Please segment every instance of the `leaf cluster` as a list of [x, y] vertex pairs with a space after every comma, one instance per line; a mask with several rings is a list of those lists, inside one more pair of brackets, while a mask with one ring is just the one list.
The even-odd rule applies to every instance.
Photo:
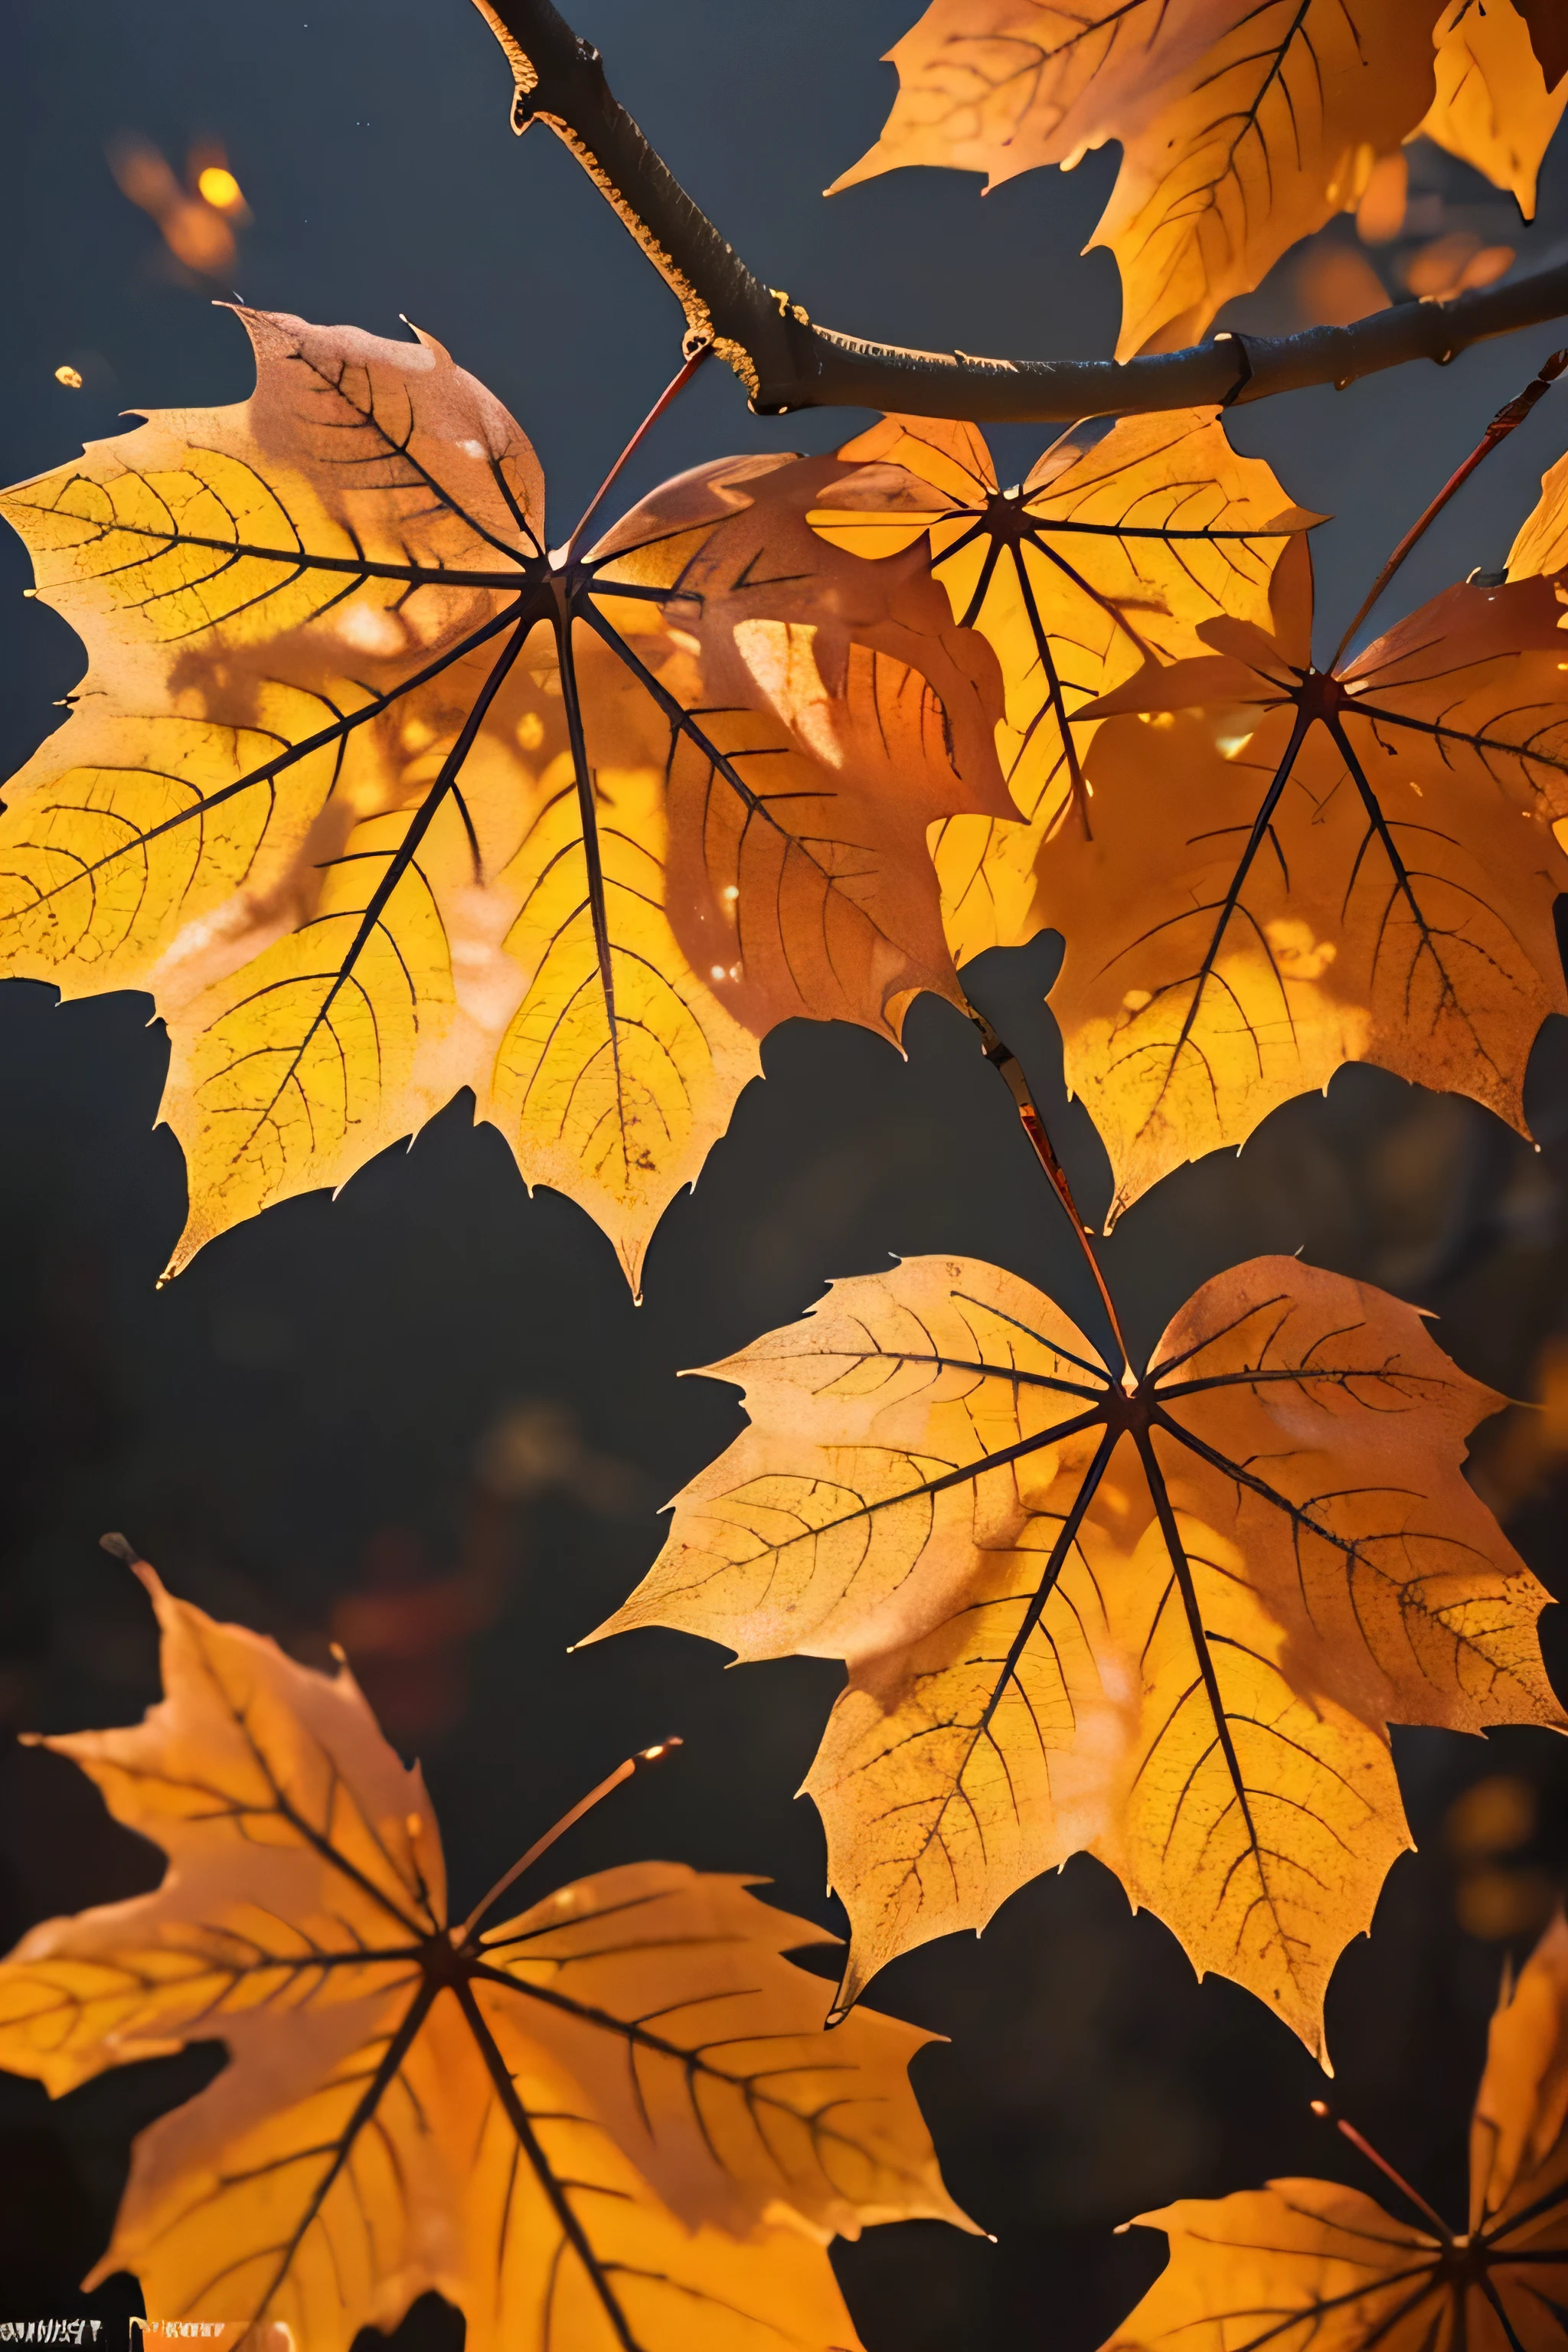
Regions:
[[[191, 1212], [169, 1273], [237, 1220], [353, 1172], [467, 1088], [519, 1164], [595, 1217], [635, 1286], [662, 1209], [695, 1181], [780, 1022], [851, 1020], [893, 1042], [922, 990], [967, 1013], [963, 966], [1053, 928], [1067, 943], [1050, 1003], [1115, 1176], [1110, 1214], [1357, 1059], [1478, 1100], [1521, 1131], [1523, 1069], [1545, 1016], [1568, 1010], [1553, 909], [1568, 881], [1568, 458], [1549, 472], [1501, 580], [1456, 584], [1362, 650], [1314, 662], [1310, 512], [1203, 407], [1073, 429], [1007, 487], [972, 424], [889, 415], [829, 457], [721, 459], [664, 484], [601, 529], [606, 493], [552, 545], [541, 466], [521, 425], [442, 349], [241, 308], [258, 384], [233, 407], [163, 412], [0, 499], [89, 660], [68, 719], [7, 787], [0, 824], [0, 971], [82, 993], [146, 990], [172, 1043], [163, 1113], [186, 1151]], [[450, 1919], [429, 1800], [384, 1743], [347, 1671], [324, 1678], [149, 1585], [163, 1632], [164, 1700], [139, 1727], [54, 1739], [170, 1864], [156, 1893], [35, 1928], [0, 1969], [0, 2063], [62, 2092], [108, 2067], [216, 2037], [229, 2066], [143, 2138], [101, 2271], [133, 2269], [155, 2317], [234, 2316], [333, 2352], [434, 2288], [464, 2311], [473, 2352], [852, 2346], [825, 2243], [914, 2215], [957, 2221], [903, 2071], [923, 2037], [856, 2005], [887, 1959], [989, 1916], [1028, 1877], [1089, 1851], [1210, 1969], [1252, 1989], [1322, 2058], [1325, 1987], [1407, 1838], [1388, 1727], [1568, 1726], [1540, 1660], [1541, 1587], [1462, 1475], [1468, 1433], [1502, 1401], [1450, 1363], [1410, 1306], [1293, 1259], [1258, 1259], [1205, 1284], [1139, 1362], [1016, 1066], [1024, 1118], [1097, 1275], [1107, 1328], [1097, 1339], [998, 1267], [936, 1255], [837, 1284], [810, 1314], [711, 1369], [743, 1390], [748, 1428], [679, 1497], [663, 1553], [600, 1635], [660, 1624], [724, 1643], [738, 1658], [832, 1656], [848, 1670], [808, 1780], [854, 1932], [837, 2002], [784, 1954], [819, 1937], [727, 1879], [644, 1863], [563, 1888], [499, 1927]], [[1100, 233], [1123, 268], [1126, 352], [1188, 339], [1419, 128], [1529, 200], [1568, 81], [1557, 12], [1534, 1], [937, 0], [896, 52], [902, 89], [883, 140], [847, 180], [910, 162], [1010, 173], [1120, 140], [1123, 166]], [[1351, 2192], [1302, 2182], [1164, 2215], [1173, 2262], [1117, 2344], [1380, 2343], [1536, 2342], [1531, 2263], [1561, 2262], [1563, 1929], [1556, 1929], [1493, 2026], [1469, 2232], [1412, 2233]]]

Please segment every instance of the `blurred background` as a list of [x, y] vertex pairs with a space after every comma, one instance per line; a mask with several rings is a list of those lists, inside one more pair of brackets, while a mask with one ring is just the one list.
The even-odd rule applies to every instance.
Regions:
[[[153, 1286], [183, 1217], [181, 1154], [154, 1121], [167, 1049], [144, 998], [56, 1007], [46, 989], [7, 982], [0, 1006], [0, 1944], [38, 1917], [152, 1885], [159, 1866], [67, 1764], [16, 1745], [15, 1733], [131, 1721], [156, 1694], [153, 1633], [142, 1591], [96, 1540], [123, 1528], [178, 1591], [317, 1662], [342, 1641], [397, 1747], [425, 1760], [462, 1905], [627, 1750], [676, 1730], [687, 1746], [573, 1833], [562, 1874], [651, 1853], [770, 1875], [777, 1901], [831, 1922], [816, 1816], [795, 1800], [840, 1672], [794, 1661], [725, 1675], [716, 1649], [654, 1633], [564, 1654], [628, 1591], [659, 1544], [658, 1507], [740, 1425], [731, 1390], [678, 1377], [800, 1313], [829, 1279], [928, 1249], [990, 1256], [1089, 1313], [1083, 1277], [1001, 1085], [948, 1007], [917, 1005], [904, 1060], [864, 1033], [795, 1024], [778, 1033], [699, 1186], [666, 1216], [636, 1307], [598, 1231], [560, 1195], [526, 1196], [501, 1141], [461, 1101], [345, 1188], [285, 1206], [214, 1244], [168, 1291]], [[7, 332], [0, 356], [0, 463], [12, 479], [57, 463], [136, 406], [241, 399], [251, 387], [245, 340], [215, 295], [395, 333], [400, 311], [438, 335], [522, 420], [546, 464], [559, 536], [678, 362], [679, 315], [610, 213], [547, 131], [508, 132], [509, 74], [467, 0], [24, 1], [8, 14], [0, 100]], [[1112, 2226], [1144, 2208], [1301, 2170], [1377, 2183], [1307, 2109], [1322, 2079], [1284, 2029], [1232, 1986], [1195, 1983], [1172, 1938], [1083, 1858], [1009, 1902], [983, 1940], [940, 1943], [888, 1970], [876, 2000], [951, 2037], [914, 2069], [952, 2189], [997, 2243], [921, 2225], [876, 2231], [836, 2256], [868, 2352], [983, 2352], [1037, 2340], [1091, 2352], [1161, 2264], [1163, 2240]], [[1110, 257], [1078, 258], [1114, 177], [1115, 151], [981, 194], [966, 175], [900, 172], [825, 204], [818, 192], [876, 136], [894, 85], [879, 56], [912, 21], [915, 0], [574, 2], [622, 99], [756, 271], [834, 326], [917, 343], [1049, 356], [1107, 352], [1118, 313]], [[1472, 1474], [1547, 1585], [1563, 1590], [1568, 1473], [1568, 1024], [1551, 1025], [1531, 1067], [1533, 1148], [1474, 1108], [1358, 1068], [1141, 1202], [1106, 1251], [1131, 1328], [1147, 1345], [1194, 1284], [1256, 1251], [1295, 1251], [1417, 1302], [1463, 1366], [1521, 1402], [1481, 1431]], [[1329, 2007], [1342, 2108], [1459, 2219], [1466, 2119], [1504, 1955], [1527, 1949], [1568, 1872], [1568, 1747], [1542, 1732], [1479, 1739], [1395, 1735], [1417, 1852], [1394, 1867], [1371, 1937], [1346, 1953]], [[1272, 460], [1293, 499], [1339, 516], [1316, 535], [1321, 634], [1331, 646], [1378, 561], [1556, 338], [1547, 328], [1460, 359], [1237, 412], [1237, 443]], [[0, 2076], [0, 2318], [139, 2310], [132, 2281], [77, 2290], [106, 2239], [133, 2133], [220, 2063], [206, 2050], [100, 2081], [52, 2107], [37, 2086]], [[1371, 206], [1298, 249], [1230, 321], [1270, 332], [1568, 254], [1568, 173], [1559, 146], [1536, 224], [1443, 153], [1418, 144]], [[1449, 511], [1406, 571], [1387, 617], [1475, 567], [1495, 568], [1568, 432], [1568, 393], [1555, 393]], [[1059, 1087], [1047, 940], [971, 969], [973, 993], [1026, 1059], [1086, 1203], [1106, 1194], [1100, 1147]], [[0, 747], [6, 774], [52, 726], [81, 658], [6, 540]], [[658, 428], [626, 489], [731, 449], [830, 446], [869, 421], [858, 413], [757, 420], [714, 365]], [[462, 2324], [432, 2301], [397, 2333], [397, 2352], [457, 2352]], [[995, 436], [1004, 481], [1021, 475], [1048, 433], [1015, 427]]]

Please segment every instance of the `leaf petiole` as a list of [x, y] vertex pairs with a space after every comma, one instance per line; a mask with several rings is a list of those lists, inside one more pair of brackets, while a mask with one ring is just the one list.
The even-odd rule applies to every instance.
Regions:
[[1385, 562], [1336, 648], [1329, 668], [1337, 670], [1352, 641], [1410, 553], [1443, 509], [1479, 466], [1526, 417], [1568, 364], [1568, 348], [1550, 353], [1534, 378], [1521, 393], [1497, 412], [1479, 443], [1425, 509]]
[[648, 1769], [684, 1743], [675, 1735], [626, 1759], [563, 1814], [493, 1885], [453, 1935], [454, 1945], [460, 1947], [468, 1942], [480, 1920], [509, 1888], [569, 1830], [604, 1799], [638, 1771]]
[[686, 339], [688, 352], [682, 366], [665, 389], [621, 451], [580, 518], [558, 560], [552, 559], [555, 569], [564, 570], [578, 555], [589, 525], [618, 478], [650, 430], [691, 379], [712, 348], [713, 339], [710, 331], [702, 341], [689, 333]]
[[[1320, 2119], [1328, 2122], [1362, 2155], [1373, 2165], [1433, 2226], [1446, 2246], [1453, 2242], [1453, 2233], [1434, 2208], [1377, 2150], [1354, 2126], [1334, 2113], [1325, 2101], [1315, 2099], [1310, 2103], [1311, 2113]], [[1568, 354], [1557, 355], [1568, 360]]]
[[1092, 1244], [1091, 1230], [1079, 1212], [1066, 1171], [1056, 1152], [1018, 1059], [983, 1016], [972, 1007], [971, 1015], [981, 1034], [986, 1057], [997, 1068], [1013, 1094], [1022, 1126], [1069, 1223], [1092, 1276], [1120, 1360], [1121, 1384], [1125, 1389], [1133, 1382], [1132, 1363], [1116, 1306]]

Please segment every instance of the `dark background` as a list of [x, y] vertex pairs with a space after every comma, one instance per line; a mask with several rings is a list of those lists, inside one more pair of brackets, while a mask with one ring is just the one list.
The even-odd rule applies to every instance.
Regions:
[[[57, 1008], [42, 987], [0, 987], [0, 1944], [37, 1917], [150, 1885], [158, 1865], [64, 1762], [15, 1746], [14, 1733], [132, 1720], [156, 1693], [154, 1640], [141, 1589], [95, 1545], [123, 1527], [179, 1591], [317, 1660], [342, 1637], [396, 1743], [425, 1759], [462, 1906], [627, 1748], [677, 1729], [685, 1752], [609, 1804], [562, 1850], [562, 1874], [649, 1853], [766, 1873], [791, 1908], [829, 1919], [816, 1816], [794, 1801], [840, 1671], [795, 1661], [728, 1674], [707, 1644], [655, 1633], [563, 1655], [631, 1586], [658, 1546], [658, 1507], [738, 1428], [731, 1391], [674, 1377], [799, 1314], [829, 1278], [929, 1249], [993, 1257], [1089, 1313], [1082, 1276], [1000, 1086], [948, 1007], [917, 1005], [904, 1060], [863, 1033], [795, 1024], [778, 1033], [700, 1182], [663, 1221], [636, 1307], [600, 1234], [560, 1195], [526, 1196], [500, 1139], [461, 1101], [345, 1189], [289, 1204], [214, 1244], [170, 1290], [153, 1287], [183, 1217], [182, 1157], [154, 1119], [167, 1049], [141, 997]], [[400, 311], [442, 337], [525, 423], [548, 468], [558, 537], [678, 361], [679, 315], [615, 219], [547, 131], [508, 132], [509, 74], [466, 0], [16, 0], [4, 37], [0, 467], [13, 479], [61, 460], [128, 406], [243, 398], [251, 382], [243, 337], [116, 188], [103, 157], [116, 133], [150, 137], [180, 166], [193, 140], [223, 141], [253, 211], [233, 276], [247, 300], [394, 334]], [[1229, 1984], [1197, 1986], [1172, 1938], [1083, 1858], [1010, 1901], [984, 1937], [929, 1947], [879, 1979], [877, 2000], [952, 2037], [914, 2070], [952, 2189], [997, 2244], [922, 2224], [873, 2231], [837, 2258], [868, 2352], [966, 2352], [1031, 2340], [1090, 2352], [1159, 2267], [1162, 2241], [1110, 2228], [1142, 2208], [1301, 2169], [1377, 2182], [1306, 2110], [1322, 2078], [1283, 2027]], [[875, 137], [893, 84], [878, 54], [909, 25], [913, 1], [579, 0], [620, 96], [755, 269], [833, 325], [922, 344], [1050, 355], [1107, 352], [1117, 310], [1110, 257], [1078, 257], [1113, 177], [1115, 151], [979, 195], [967, 175], [904, 172], [823, 204], [818, 191]], [[1568, 1428], [1568, 1033], [1552, 1024], [1531, 1070], [1536, 1151], [1473, 1107], [1357, 1068], [1271, 1119], [1249, 1146], [1173, 1177], [1122, 1221], [1106, 1264], [1145, 1345], [1196, 1282], [1254, 1251], [1296, 1249], [1440, 1312], [1440, 1339], [1475, 1374], [1546, 1406], [1488, 1424], [1475, 1474], [1549, 1585], [1561, 1585]], [[1371, 1938], [1345, 1955], [1329, 2005], [1337, 2098], [1435, 2198], [1461, 2208], [1464, 2126], [1503, 1952], [1527, 1948], [1568, 1863], [1568, 1751], [1543, 1732], [1479, 1741], [1395, 1735], [1418, 1853], [1395, 1865]], [[1315, 541], [1328, 645], [1382, 555], [1552, 341], [1546, 329], [1460, 359], [1238, 412], [1237, 444], [1270, 458], [1299, 501], [1341, 514]], [[0, 2077], [0, 2317], [139, 2309], [128, 2278], [83, 2298], [75, 2285], [106, 2240], [132, 2132], [211, 2071], [205, 2052], [108, 2077], [52, 2107], [36, 2085]], [[1429, 537], [1393, 604], [1497, 564], [1568, 427], [1557, 393]], [[81, 660], [64, 625], [20, 597], [26, 562], [6, 542], [0, 749], [8, 773], [47, 730]], [[1035, 1071], [1086, 1201], [1104, 1198], [1105, 1166], [1083, 1117], [1062, 1102], [1044, 994], [1055, 952], [1049, 940], [973, 971], [973, 988]], [[627, 488], [731, 448], [833, 446], [862, 415], [757, 420], [715, 363], [660, 427]], [[1459, 167], [1418, 148], [1413, 172], [1442, 220], [1543, 261], [1568, 241], [1568, 172], [1550, 169], [1538, 227]], [[1239, 316], [1266, 330], [1300, 322], [1290, 261]], [[399, 2352], [457, 2347], [461, 2322], [432, 2303], [398, 2331]], [[1020, 474], [1048, 432], [998, 434], [1003, 479]]]

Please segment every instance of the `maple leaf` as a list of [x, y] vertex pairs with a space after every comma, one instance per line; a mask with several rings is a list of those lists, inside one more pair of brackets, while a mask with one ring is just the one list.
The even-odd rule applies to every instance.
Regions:
[[1215, 2200], [1184, 2200], [1136, 2221], [1168, 2232], [1171, 2257], [1166, 2270], [1103, 2349], [1110, 2352], [1258, 2352], [1265, 2344], [1285, 2352], [1425, 2351], [1425, 2347], [1472, 2347], [1475, 2352], [1545, 2352], [1563, 2344], [1563, 2309], [1568, 2288], [1568, 1931], [1559, 1914], [1495, 2013], [1471, 2129], [1469, 2228], [1456, 2232], [1397, 2174], [1389, 2174], [1422, 2222], [1394, 2217], [1364, 2192], [1322, 2179], [1288, 2179]]
[[1168, 660], [1203, 652], [1197, 624], [1223, 614], [1266, 623], [1271, 576], [1288, 536], [1322, 519], [1290, 504], [1268, 463], [1237, 455], [1211, 407], [1124, 419], [1089, 448], [1065, 438], [1046, 451], [1019, 488], [1001, 489], [984, 437], [970, 424], [890, 415], [838, 451], [857, 470], [826, 487], [810, 521], [834, 545], [884, 559], [923, 535], [958, 623], [979, 630], [998, 655], [1007, 702], [996, 742], [1008, 791], [1027, 824], [963, 814], [943, 820], [932, 837], [949, 947], [960, 963], [993, 946], [1022, 944], [1041, 927], [1034, 908], [1036, 860], [1070, 806], [1089, 819], [1082, 763], [1097, 724], [1076, 714], [1155, 655]]
[[[1508, 561], [1505, 576], [1510, 583], [1553, 576], [1568, 569], [1568, 457], [1567, 453], [1542, 474], [1541, 498], [1516, 534]], [[1568, 596], [1560, 595], [1559, 603], [1568, 603]]]
[[1115, 253], [1124, 292], [1118, 359], [1196, 341], [1225, 300], [1252, 289], [1289, 245], [1357, 202], [1378, 154], [1395, 148], [1422, 121], [1435, 93], [1432, 30], [1439, 0], [937, 0], [889, 55], [900, 69], [900, 93], [880, 141], [834, 188], [906, 163], [938, 163], [988, 173], [988, 185], [1040, 163], [1074, 164], [1087, 149], [1118, 139], [1124, 152], [1115, 188], [1090, 242]]
[[827, 1829], [831, 1879], [854, 1924], [841, 2007], [897, 1952], [984, 1920], [1016, 1886], [1081, 1849], [1096, 1853], [1178, 1936], [1195, 1966], [1247, 1984], [1321, 2053], [1322, 1995], [1338, 1952], [1369, 1920], [1388, 1864], [1409, 1843], [1387, 1741], [1389, 1721], [1477, 1729], [1492, 1721], [1567, 1726], [1541, 1668], [1534, 1622], [1547, 1597], [1461, 1475], [1465, 1433], [1502, 1402], [1441, 1354], [1415, 1310], [1368, 1286], [1281, 1258], [1257, 1259], [1205, 1285], [1172, 1321], [1142, 1378], [1117, 1378], [1059, 1307], [1018, 1278], [974, 1261], [929, 1257], [839, 1283], [809, 1315], [711, 1370], [742, 1386], [752, 1426], [677, 1499], [671, 1537], [646, 1580], [596, 1636], [655, 1623], [708, 1636], [748, 1660], [792, 1653], [844, 1658], [851, 1670], [807, 1781]]
[[656, 491], [587, 552], [546, 547], [539, 463], [512, 418], [428, 338], [410, 345], [241, 310], [258, 356], [257, 393], [234, 408], [165, 413], [0, 500], [35, 554], [43, 594], [86, 638], [91, 665], [71, 716], [8, 788], [0, 834], [0, 971], [54, 982], [67, 996], [128, 985], [150, 989], [173, 1040], [164, 1115], [186, 1148], [193, 1202], [172, 1272], [217, 1231], [274, 1201], [344, 1179], [467, 1087], [510, 1143], [525, 1177], [577, 1197], [613, 1238], [634, 1285], [652, 1224], [724, 1128], [769, 1027], [791, 1016], [858, 1020], [894, 1039], [918, 990], [956, 994], [924, 833], [957, 809], [1009, 812], [992, 742], [1001, 696], [988, 648], [956, 628], [918, 550], [878, 566], [827, 548], [804, 522], [824, 465], [756, 457], [710, 466]]
[[826, 1988], [781, 1955], [833, 1937], [757, 1902], [745, 1881], [654, 1862], [605, 1870], [490, 1927], [448, 1924], [441, 1843], [419, 1773], [399, 1764], [346, 1668], [330, 1678], [289, 1660], [271, 1642], [173, 1599], [140, 1563], [162, 1627], [164, 1698], [138, 1727], [46, 1739], [94, 1779], [116, 1819], [164, 1849], [171, 1866], [156, 1892], [33, 1927], [0, 1968], [0, 2063], [62, 2093], [108, 2068], [216, 2039], [230, 2061], [205, 2090], [141, 2135], [111, 2243], [88, 2283], [132, 2270], [154, 2318], [283, 2322], [305, 2352], [346, 2352], [362, 2326], [394, 2326], [417, 2294], [433, 2288], [465, 2312], [469, 2352], [739, 2352], [784, 2346], [818, 2352], [856, 2344], [824, 2250], [831, 2234], [914, 2214], [955, 2220], [904, 2070], [928, 2035], [878, 2015], [829, 2037], [821, 2026]]
[[[1568, 100], [1568, 78], [1552, 90], [1532, 41], [1531, 26], [1509, 0], [1450, 0], [1436, 26], [1436, 93], [1433, 106], [1420, 126], [1421, 132], [1513, 194], [1525, 219], [1534, 218], [1537, 181], [1542, 161]], [[1568, 77], [1567, 55], [1561, 72]]]
[[1554, 581], [1452, 586], [1335, 672], [1310, 665], [1310, 557], [1292, 541], [1274, 576], [1274, 632], [1224, 619], [1201, 625], [1213, 655], [1142, 672], [1088, 709], [1105, 719], [1090, 756], [1095, 838], [1058, 837], [1038, 872], [1037, 917], [1067, 935], [1066, 958], [1049, 1000], [1063, 1034], [1068, 1086], [1084, 1098], [1105, 1142], [1115, 1177], [1110, 1222], [1168, 1171], [1222, 1145], [1239, 1145], [1267, 1114], [1290, 1097], [1323, 1087], [1342, 1063], [1365, 1059], [1425, 1086], [1470, 1095], [1521, 1132], [1523, 1072], [1543, 1017], [1568, 1008], [1552, 910], [1568, 869], [1552, 826], [1568, 812], [1568, 648]]

